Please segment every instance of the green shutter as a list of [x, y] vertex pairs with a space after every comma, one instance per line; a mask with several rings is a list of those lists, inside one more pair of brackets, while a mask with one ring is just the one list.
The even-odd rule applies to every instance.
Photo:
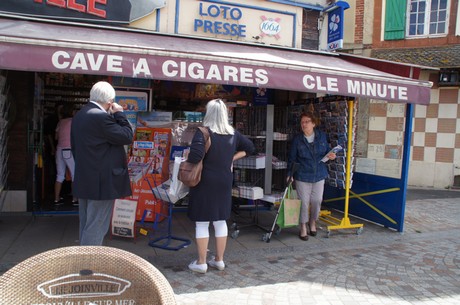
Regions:
[[396, 40], [405, 38], [406, 11], [407, 7], [406, 0], [386, 0], [385, 28], [384, 36], [384, 40]]

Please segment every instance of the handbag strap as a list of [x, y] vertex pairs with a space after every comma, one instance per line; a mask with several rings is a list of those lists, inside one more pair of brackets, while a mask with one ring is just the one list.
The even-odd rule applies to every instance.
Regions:
[[211, 140], [208, 128], [206, 127], [200, 127], [202, 126], [198, 127], [202, 132], [204, 136], [205, 142], [205, 152], [207, 153], [208, 150], [211, 144]]

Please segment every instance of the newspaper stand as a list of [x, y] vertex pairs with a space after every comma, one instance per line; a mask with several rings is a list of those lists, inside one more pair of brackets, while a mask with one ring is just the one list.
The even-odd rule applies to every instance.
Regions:
[[[150, 240], [148, 244], [152, 247], [159, 248], [167, 250], [172, 250], [176, 251], [186, 247], [191, 244], [190, 240], [172, 235], [171, 228], [172, 230], [172, 217], [173, 207], [174, 203], [171, 202], [167, 193], [166, 194], [166, 198], [160, 198], [156, 198], [168, 204], [168, 214], [156, 213], [154, 222], [153, 226], [154, 232], [157, 232], [159, 222], [162, 217], [167, 218], [167, 230], [166, 234], [154, 239]], [[154, 190], [149, 180], [146, 179], [149, 186], [153, 195], [156, 197]], [[171, 245], [172, 241], [178, 241], [179, 243], [175, 245]], [[142, 219], [146, 218], [145, 217], [146, 212], [145, 210]], [[155, 187], [157, 187], [155, 180]]]

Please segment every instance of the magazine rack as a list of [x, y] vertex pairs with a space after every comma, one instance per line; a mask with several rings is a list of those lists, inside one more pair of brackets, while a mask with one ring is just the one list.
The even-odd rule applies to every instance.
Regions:
[[[175, 236], [173, 236], [171, 231], [172, 227], [172, 220], [173, 204], [169, 198], [161, 198], [157, 198], [168, 204], [168, 214], [166, 215], [159, 213], [156, 214], [155, 219], [153, 226], [154, 232], [157, 232], [159, 222], [162, 217], [167, 218], [167, 230], [166, 234], [154, 239], [149, 241], [149, 246], [169, 250], [173, 250], [177, 251], [190, 245], [191, 241], [187, 239]], [[147, 178], [146, 180], [151, 190], [155, 197], [154, 188]], [[176, 243], [172, 244], [173, 240]], [[145, 215], [142, 216], [144, 220]], [[144, 210], [144, 214], [147, 212]], [[166, 194], [167, 197], [169, 196]]]

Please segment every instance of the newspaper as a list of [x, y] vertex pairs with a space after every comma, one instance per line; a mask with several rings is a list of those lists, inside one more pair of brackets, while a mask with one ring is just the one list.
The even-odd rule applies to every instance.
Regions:
[[329, 151], [321, 160], [321, 162], [327, 162], [329, 160], [328, 155], [331, 153], [337, 154], [337, 152], [341, 151], [343, 148], [339, 145], [336, 146]]

